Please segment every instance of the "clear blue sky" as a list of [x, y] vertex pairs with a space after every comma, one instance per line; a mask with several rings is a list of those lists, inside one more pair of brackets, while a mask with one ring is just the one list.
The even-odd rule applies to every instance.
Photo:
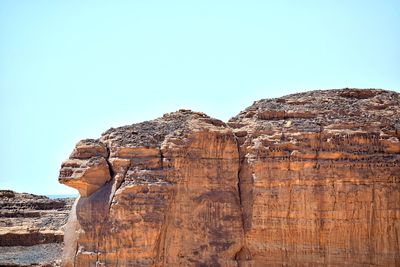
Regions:
[[109, 127], [147, 120], [181, 108], [190, 108], [226, 120], [256, 100], [312, 89], [352, 87], [375, 87], [400, 91], [400, 1], [339, 1], [147, 1], [30, 1], [1, 0], [0, 8], [0, 188], [44, 194], [76, 193], [73, 189], [58, 184], [57, 180], [60, 163], [68, 157], [77, 141], [84, 138], [96, 138]]

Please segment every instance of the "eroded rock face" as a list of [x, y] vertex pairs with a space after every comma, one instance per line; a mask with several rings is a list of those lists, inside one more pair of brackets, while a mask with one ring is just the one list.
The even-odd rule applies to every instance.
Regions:
[[108, 130], [97, 140], [86, 140], [79, 142], [68, 160], [62, 164], [59, 181], [78, 189], [81, 195], [73, 209], [65, 236], [66, 249], [64, 255], [64, 266], [227, 266], [308, 265], [354, 265], [373, 264], [383, 266], [400, 264], [399, 242], [400, 238], [400, 97], [397, 93], [380, 90], [339, 90], [317, 91], [258, 101], [225, 124], [204, 114], [185, 110], [167, 114], [158, 119]]
[[[97, 146], [101, 143], [109, 149], [108, 161], [113, 179], [109, 180], [107, 171], [103, 176], [87, 182], [86, 174], [93, 167], [88, 164], [69, 164], [70, 160], [75, 162], [74, 155], [62, 165], [60, 181], [78, 189], [84, 188], [84, 184], [95, 185], [100, 189], [85, 191], [76, 205], [76, 220], [71, 221], [75, 228], [70, 235], [77, 235], [77, 239], [70, 238], [73, 250], [65, 257], [65, 265], [88, 266], [102, 265], [107, 266], [219, 266], [231, 266], [235, 264], [235, 255], [241, 248], [243, 241], [243, 229], [239, 196], [237, 175], [239, 170], [239, 157], [236, 140], [231, 130], [223, 122], [210, 118], [204, 114], [183, 110], [168, 114], [156, 120], [108, 130], [98, 141], [90, 141]], [[97, 150], [89, 148], [85, 150], [86, 160], [98, 159]], [[89, 158], [89, 151], [97, 151]]]
[[73, 199], [50, 199], [45, 196], [41, 196], [25, 193], [19, 193], [9, 190], [0, 190], [0, 246], [29, 246], [47, 243], [61, 243], [63, 240], [63, 233], [62, 226], [66, 223]]
[[108, 153], [106, 148], [103, 144], [96, 140], [87, 139], [79, 142], [70, 156], [70, 158], [62, 163], [59, 179], [60, 182], [77, 189], [81, 196], [85, 197], [90, 195], [101, 187], [111, 179], [107, 160]]
[[228, 122], [236, 134], [240, 145], [241, 167], [239, 178], [243, 204], [246, 248], [250, 251], [254, 266], [308, 264], [317, 266], [325, 264], [337, 266], [350, 265], [365, 265], [392, 266], [400, 264], [399, 236], [400, 232], [400, 94], [379, 90], [351, 90], [316, 91], [286, 96], [281, 98], [258, 101]]

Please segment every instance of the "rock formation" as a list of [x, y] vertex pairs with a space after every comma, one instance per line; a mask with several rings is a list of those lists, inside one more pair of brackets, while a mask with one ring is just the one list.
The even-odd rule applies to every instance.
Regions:
[[333, 266], [356, 265], [399, 266], [400, 259], [400, 95], [394, 92], [379, 90], [342, 89], [309, 92], [258, 101], [226, 123], [203, 114], [186, 110], [170, 113], [154, 120], [108, 130], [97, 140], [83, 140], [77, 144], [69, 159], [62, 164], [59, 181], [79, 190], [81, 196], [73, 208], [65, 235], [64, 266], [223, 266], [328, 265]]
[[[0, 190], [0, 266], [14, 266], [18, 265], [23, 266], [35, 263], [45, 263], [44, 254], [50, 258], [56, 259], [61, 257], [61, 246], [55, 243], [62, 243], [64, 232], [62, 227], [66, 222], [72, 205], [73, 199], [49, 199], [48, 197], [24, 193], [18, 193], [8, 190]], [[35, 259], [34, 254], [44, 247], [48, 252], [52, 251], [54, 255], [47, 255], [50, 253], [41, 253], [40, 259]], [[37, 250], [32, 252], [31, 250]]]
[[50, 199], [45, 196], [41, 196], [25, 193], [17, 193], [10, 190], [0, 190], [0, 246], [28, 246], [46, 243], [61, 243], [63, 240], [63, 233], [62, 226], [65, 224], [72, 205], [72, 199]]
[[400, 130], [400, 94], [379, 90], [353, 90], [310, 91], [276, 99], [258, 101], [228, 122], [238, 137], [241, 159], [241, 170], [239, 175], [245, 226], [245, 244], [256, 266], [274, 265], [284, 263], [290, 265], [301, 264], [324, 265], [369, 265], [392, 266], [400, 264]]

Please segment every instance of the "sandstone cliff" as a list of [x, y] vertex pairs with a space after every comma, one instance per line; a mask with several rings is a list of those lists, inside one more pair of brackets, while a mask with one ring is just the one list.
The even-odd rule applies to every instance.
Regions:
[[400, 266], [400, 97], [398, 93], [381, 90], [344, 89], [308, 92], [275, 99], [260, 100], [226, 123], [200, 113], [184, 110], [167, 114], [158, 119], [108, 130], [98, 140], [83, 140], [77, 144], [69, 159], [62, 164], [59, 181], [79, 190], [81, 197], [77, 200], [70, 217], [65, 237], [66, 249], [64, 255], [64, 266], [223, 266], [328, 265], [332, 266], [357, 265]]

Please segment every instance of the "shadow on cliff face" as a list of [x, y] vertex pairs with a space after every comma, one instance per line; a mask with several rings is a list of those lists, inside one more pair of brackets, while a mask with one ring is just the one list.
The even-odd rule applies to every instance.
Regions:
[[80, 198], [77, 204], [76, 209], [77, 218], [81, 226], [83, 231], [84, 231], [91, 227], [94, 223], [98, 223], [103, 224], [106, 220], [108, 215], [110, 200], [114, 192], [112, 191], [114, 180], [109, 181], [102, 188], [94, 193], [88, 197], [84, 198]]
[[253, 207], [253, 185], [254, 183], [253, 178], [253, 174], [252, 174], [248, 164], [247, 159], [243, 158], [245, 159], [241, 159], [241, 163], [240, 168], [238, 175], [238, 186], [240, 198], [240, 202], [242, 210], [242, 216], [243, 228], [245, 233], [250, 230], [252, 225]]
[[[79, 236], [79, 232], [89, 233], [89, 232], [93, 234], [92, 239], [101, 241], [104, 227], [108, 227], [107, 221], [109, 213], [109, 209], [114, 194], [120, 183], [114, 178], [108, 182], [99, 190], [95, 192], [88, 197], [78, 197], [75, 202], [72, 208], [69, 219], [65, 227], [64, 241], [65, 245], [62, 259], [63, 265], [67, 267], [71, 266], [75, 266], [75, 254], [80, 253], [77, 241]], [[94, 250], [92, 251], [98, 250], [97, 246], [96, 248], [89, 248]]]
[[62, 256], [62, 260], [63, 266], [70, 267], [74, 266], [74, 260], [76, 252], [78, 235], [79, 224], [77, 220], [76, 212], [76, 208], [77, 204], [78, 203], [80, 198], [78, 197], [75, 201], [71, 209], [71, 210], [67, 224], [65, 225], [64, 234], [64, 247]]

